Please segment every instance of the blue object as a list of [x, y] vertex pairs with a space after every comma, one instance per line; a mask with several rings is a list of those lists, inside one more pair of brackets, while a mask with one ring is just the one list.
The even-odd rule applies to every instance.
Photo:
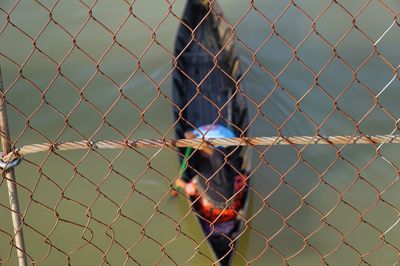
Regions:
[[196, 129], [192, 131], [196, 138], [202, 138], [203, 136], [206, 138], [234, 138], [235, 136], [234, 132], [231, 129], [221, 125], [217, 124], [213, 125], [207, 125], [201, 126]]

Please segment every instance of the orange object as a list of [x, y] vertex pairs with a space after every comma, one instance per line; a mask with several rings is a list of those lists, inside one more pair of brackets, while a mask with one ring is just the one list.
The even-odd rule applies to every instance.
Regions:
[[[200, 198], [195, 204], [195, 208], [197, 208], [200, 215], [211, 223], [216, 222], [226, 222], [235, 219], [239, 210], [242, 208], [244, 196], [245, 196], [245, 186], [247, 183], [247, 178], [241, 175], [237, 175], [235, 178], [235, 193], [239, 192], [234, 198], [231, 206], [224, 208], [214, 208], [211, 203], [206, 200], [202, 198], [197, 189], [193, 195], [187, 194], [194, 198]], [[189, 184], [194, 182], [190, 182]]]

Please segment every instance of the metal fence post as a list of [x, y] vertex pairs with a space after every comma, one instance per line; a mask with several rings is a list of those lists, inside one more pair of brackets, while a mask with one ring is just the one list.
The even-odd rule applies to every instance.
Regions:
[[[25, 249], [24, 239], [22, 226], [22, 222], [17, 191], [17, 187], [16, 182], [14, 169], [12, 168], [6, 170], [4, 175], [6, 179], [10, 204], [11, 214], [15, 239], [15, 244], [17, 251], [19, 266], [26, 266], [28, 265], [26, 252]], [[6, 102], [4, 96], [3, 80], [2, 76], [1, 67], [0, 68], [0, 127], [2, 148], [3, 154], [7, 154], [12, 151], [12, 147], [10, 141], [10, 136], [7, 117]]]

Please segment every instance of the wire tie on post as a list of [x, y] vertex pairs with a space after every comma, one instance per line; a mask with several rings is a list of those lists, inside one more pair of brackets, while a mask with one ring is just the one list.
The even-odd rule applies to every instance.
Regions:
[[19, 157], [16, 158], [11, 161], [7, 162], [4, 162], [1, 158], [0, 161], [0, 167], [3, 171], [4, 172], [12, 168], [14, 168], [18, 165], [20, 164], [21, 160], [21, 158]]

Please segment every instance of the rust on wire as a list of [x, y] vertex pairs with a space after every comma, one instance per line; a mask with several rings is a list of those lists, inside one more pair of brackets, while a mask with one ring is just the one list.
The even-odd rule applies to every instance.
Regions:
[[256, 137], [234, 138], [207, 138], [170, 140], [166, 139], [144, 139], [132, 141], [103, 140], [95, 141], [76, 141], [62, 142], [54, 144], [46, 143], [27, 145], [16, 149], [3, 156], [3, 161], [0, 165], [0, 168], [4, 168], [1, 165], [15, 167], [19, 163], [18, 158], [35, 153], [53, 151], [63, 151], [89, 149], [123, 149], [127, 147], [132, 148], [161, 148], [166, 146], [173, 148], [182, 148], [189, 147], [197, 149], [201, 149], [205, 146], [219, 146], [223, 147], [238, 146], [244, 146], [248, 145], [253, 146], [290, 145], [337, 145], [360, 144], [400, 144], [400, 135], [377, 135], [369, 136], [365, 135], [355, 136], [304, 136], [282, 137]]
[[[1, 93], [2, 165], [7, 168], [0, 183], [0, 192], [10, 193], [0, 197], [0, 265], [77, 265], [211, 265], [219, 263], [204, 246], [213, 233], [198, 236], [191, 223], [194, 204], [181, 204], [171, 199], [169, 191], [181, 174], [177, 158], [162, 157], [166, 162], [159, 167], [160, 156], [187, 147], [202, 149], [208, 146], [224, 146], [236, 150], [245, 145], [250, 146], [257, 161], [249, 173], [249, 186], [253, 207], [245, 222], [246, 231], [230, 240], [233, 248], [236, 265], [396, 265], [400, 263], [399, 149], [398, 58], [399, 4], [395, 1], [336, 1], [282, 1], [154, 0], [112, 1], [112, 11], [106, 1], [42, 1], [0, 0], [0, 61], [7, 80]], [[210, 7], [205, 16], [216, 16], [223, 27], [233, 34], [225, 34], [221, 49], [215, 52], [200, 44], [204, 52], [210, 55], [213, 70], [217, 69], [229, 79], [235, 89], [228, 102], [234, 101], [235, 94], [244, 97], [253, 111], [247, 130], [259, 126], [256, 137], [245, 137], [244, 130], [235, 138], [168, 139], [178, 122], [189, 124], [184, 114], [198, 96], [221, 114], [228, 103], [221, 105], [202, 94], [202, 87], [212, 75], [211, 71], [197, 80], [177, 63], [184, 51], [175, 51], [171, 42], [172, 28], [183, 24], [192, 42], [197, 42], [197, 26], [190, 28], [179, 11], [185, 1], [198, 2]], [[184, 107], [173, 100], [169, 91], [172, 73], [178, 70], [197, 90]], [[244, 62], [227, 70], [220, 63], [221, 55], [232, 48], [233, 40]], [[171, 109], [176, 111], [178, 118], [167, 125], [152, 116], [170, 117]], [[193, 154], [179, 154], [183, 159], [182, 170], [189, 169]], [[219, 1], [227, 17], [221, 16], [211, 7]], [[9, 111], [11, 136], [5, 123], [5, 102]], [[352, 112], [345, 108], [358, 102], [366, 103]], [[66, 151], [85, 150], [78, 159]], [[166, 71], [151, 71], [165, 61]], [[100, 149], [116, 149], [115, 153], [101, 153]], [[135, 158], [125, 162], [125, 150]], [[39, 160], [28, 155], [44, 152]], [[76, 119], [83, 113], [90, 113], [85, 120]], [[338, 116], [345, 129], [333, 122]], [[130, 121], [119, 118], [128, 112]], [[24, 164], [15, 168], [18, 160], [25, 160]], [[229, 165], [229, 155], [225, 155], [225, 165]], [[92, 96], [105, 93], [100, 100]], [[184, 199], [183, 190], [176, 193]], [[94, 130], [85, 124], [95, 124]]]

